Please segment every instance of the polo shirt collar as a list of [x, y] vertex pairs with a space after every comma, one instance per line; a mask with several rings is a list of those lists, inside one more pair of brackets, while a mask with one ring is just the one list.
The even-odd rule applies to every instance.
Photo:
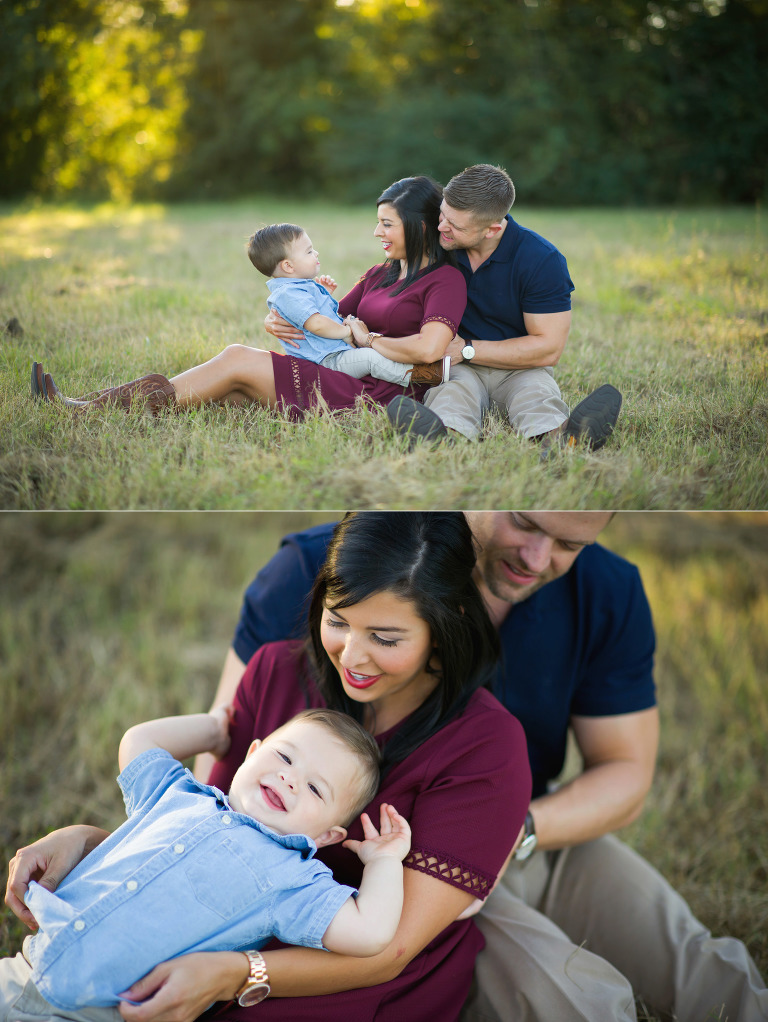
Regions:
[[[507, 225], [498, 246], [496, 248], [481, 266], [495, 261], [506, 262], [511, 260], [519, 227], [509, 213], [505, 217]], [[470, 268], [469, 260], [465, 250], [458, 250], [457, 255], [460, 265]]]

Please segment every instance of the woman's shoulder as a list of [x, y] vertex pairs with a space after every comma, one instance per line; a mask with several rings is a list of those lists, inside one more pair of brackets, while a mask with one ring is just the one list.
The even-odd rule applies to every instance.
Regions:
[[302, 640], [290, 639], [265, 643], [254, 652], [246, 667], [242, 683], [250, 687], [269, 683], [267, 679], [278, 673], [283, 676], [296, 677], [307, 673], [307, 656], [305, 644]]
[[455, 266], [445, 263], [434, 270], [428, 275], [442, 282], [449, 282], [453, 284], [461, 283], [465, 287], [465, 279], [460, 269]]
[[488, 689], [479, 689], [473, 693], [463, 714], [456, 720], [456, 724], [460, 726], [462, 721], [472, 730], [479, 728], [491, 737], [497, 736], [507, 740], [511, 737], [524, 740], [524, 732], [520, 722]]

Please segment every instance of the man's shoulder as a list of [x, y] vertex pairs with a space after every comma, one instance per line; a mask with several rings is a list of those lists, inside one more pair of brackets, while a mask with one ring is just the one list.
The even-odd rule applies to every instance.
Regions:
[[284, 535], [280, 542], [280, 547], [295, 547], [304, 552], [311, 553], [322, 558], [330, 540], [338, 521], [334, 520], [316, 525], [303, 530]]
[[509, 234], [510, 239], [509, 246], [519, 252], [535, 257], [543, 258], [552, 254], [562, 255], [557, 246], [542, 235], [531, 229], [520, 224], [508, 215], [508, 224], [505, 235]]
[[625, 558], [597, 542], [583, 549], [575, 561], [572, 571], [582, 585], [610, 594], [621, 593], [626, 587], [640, 582], [638, 568]]

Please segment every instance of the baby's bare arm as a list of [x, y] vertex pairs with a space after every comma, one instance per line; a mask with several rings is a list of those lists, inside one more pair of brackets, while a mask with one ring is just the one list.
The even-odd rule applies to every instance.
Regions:
[[303, 325], [305, 330], [322, 337], [332, 339], [346, 340], [350, 338], [352, 333], [350, 326], [344, 323], [340, 323], [329, 317], [319, 313], [314, 313], [307, 319]]
[[219, 707], [208, 713], [194, 714], [162, 718], [138, 724], [128, 730], [121, 741], [119, 751], [119, 766], [122, 771], [139, 753], [155, 748], [163, 748], [179, 761], [206, 751], [220, 758], [229, 748], [228, 728], [232, 712], [231, 707]]
[[390, 805], [385, 803], [381, 807], [381, 825], [379, 834], [366, 813], [362, 817], [365, 841], [345, 841], [344, 846], [357, 853], [365, 866], [358, 896], [347, 900], [331, 922], [323, 937], [323, 944], [328, 950], [341, 954], [365, 957], [379, 954], [391, 943], [400, 921], [403, 899], [403, 872], [402, 861], [410, 849], [410, 828], [406, 820]]

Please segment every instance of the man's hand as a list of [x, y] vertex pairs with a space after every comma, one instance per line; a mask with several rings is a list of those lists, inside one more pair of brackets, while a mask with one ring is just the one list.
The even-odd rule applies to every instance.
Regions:
[[264, 325], [266, 330], [275, 337], [286, 347], [290, 346], [298, 348], [299, 344], [297, 342], [303, 338], [303, 333], [272, 310], [271, 309], [264, 321]]
[[388, 857], [403, 860], [410, 850], [411, 832], [408, 822], [398, 813], [392, 804], [382, 803], [380, 810], [380, 831], [377, 831], [368, 814], [362, 813], [361, 818], [365, 838], [362, 842], [354, 840], [344, 841], [343, 846], [356, 853], [365, 866], [376, 858]]
[[450, 356], [452, 366], [463, 362], [462, 350], [466, 342], [457, 334], [450, 342], [446, 350], [445, 354]]
[[209, 715], [214, 719], [218, 728], [218, 733], [217, 742], [208, 750], [216, 759], [220, 759], [226, 755], [229, 750], [231, 742], [229, 731], [230, 726], [234, 720], [234, 707], [231, 703], [230, 705], [217, 707], [209, 711]]

